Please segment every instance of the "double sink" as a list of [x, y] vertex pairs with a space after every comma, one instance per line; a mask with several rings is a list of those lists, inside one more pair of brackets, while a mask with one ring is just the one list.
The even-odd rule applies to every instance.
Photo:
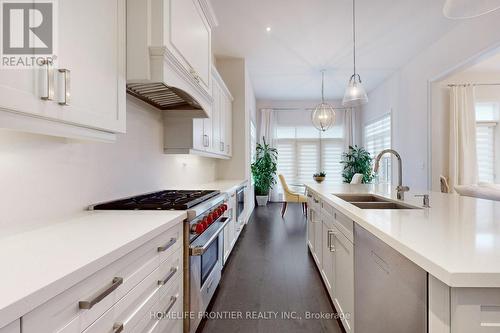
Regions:
[[397, 202], [378, 196], [371, 194], [333, 194], [337, 197], [345, 201], [350, 203], [355, 206], [362, 209], [384, 209], [388, 210], [413, 209], [419, 209], [421, 208], [400, 202]]

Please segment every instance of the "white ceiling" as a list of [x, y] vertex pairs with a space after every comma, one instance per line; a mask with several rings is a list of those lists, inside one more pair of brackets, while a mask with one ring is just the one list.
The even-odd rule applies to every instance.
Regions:
[[464, 72], [489, 72], [487, 73], [494, 72], [500, 72], [500, 51], [496, 54], [466, 69]]
[[[246, 58], [257, 99], [293, 100], [316, 99], [320, 97], [321, 69], [326, 69], [325, 89], [326, 99], [341, 99], [346, 82], [352, 74], [352, 0], [211, 0], [220, 25], [213, 32], [215, 54], [219, 56], [233, 56]], [[457, 23], [442, 16], [443, 0], [357, 0], [357, 60], [359, 72], [369, 92], [428, 45], [437, 40]], [[272, 28], [271, 32], [265, 32], [268, 26]]]

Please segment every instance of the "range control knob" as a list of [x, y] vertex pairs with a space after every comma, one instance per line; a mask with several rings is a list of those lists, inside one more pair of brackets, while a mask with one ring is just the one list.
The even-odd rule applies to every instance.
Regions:
[[194, 226], [195, 230], [194, 230], [196, 234], [200, 234], [204, 232], [203, 231], [207, 228], [205, 227], [203, 222], [199, 222], [201, 223], [198, 223]]
[[211, 214], [207, 214], [209, 215], [203, 219], [205, 220], [206, 219], [207, 224], [210, 225], [214, 222], [214, 219], [212, 213], [209, 213]]
[[224, 212], [227, 211], [228, 207], [227, 204], [224, 204], [221, 206]]

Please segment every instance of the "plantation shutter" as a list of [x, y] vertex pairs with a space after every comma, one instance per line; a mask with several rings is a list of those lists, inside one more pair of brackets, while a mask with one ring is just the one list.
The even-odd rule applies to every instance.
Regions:
[[[375, 158], [382, 150], [391, 148], [391, 115], [389, 114], [366, 125], [364, 129], [364, 136], [365, 148], [370, 154], [372, 158]], [[378, 178], [380, 183], [391, 183], [391, 159], [390, 155], [386, 155], [381, 160]]]
[[494, 134], [495, 128], [495, 123], [478, 123], [476, 127], [476, 146], [477, 150], [478, 172], [478, 181], [485, 182], [494, 183], [495, 177], [495, 138]]
[[341, 162], [344, 146], [342, 140], [322, 140], [322, 166], [322, 170], [326, 172], [327, 176], [325, 181], [331, 183], [342, 183], [342, 166]]

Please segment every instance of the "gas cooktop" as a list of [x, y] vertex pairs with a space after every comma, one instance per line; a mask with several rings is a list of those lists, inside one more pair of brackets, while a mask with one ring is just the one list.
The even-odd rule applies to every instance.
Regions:
[[93, 206], [92, 209], [97, 210], [186, 210], [206, 200], [218, 195], [221, 191], [209, 190], [165, 190], [157, 192], [146, 194], [100, 204]]

